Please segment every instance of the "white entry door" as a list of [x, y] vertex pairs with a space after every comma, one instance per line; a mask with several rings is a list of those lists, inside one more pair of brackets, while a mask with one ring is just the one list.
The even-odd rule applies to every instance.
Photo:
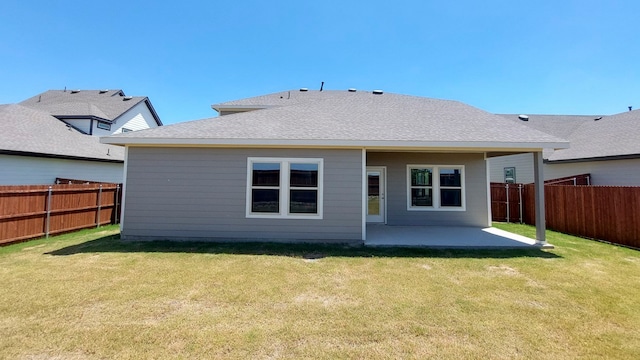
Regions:
[[367, 212], [366, 221], [373, 223], [385, 223], [386, 207], [386, 172], [385, 167], [367, 167]]

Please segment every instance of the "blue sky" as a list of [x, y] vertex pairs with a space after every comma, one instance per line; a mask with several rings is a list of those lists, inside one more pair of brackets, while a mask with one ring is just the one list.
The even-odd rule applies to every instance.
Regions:
[[301, 87], [318, 89], [322, 80], [326, 89], [381, 89], [388, 92], [458, 100], [494, 113], [556, 114], [611, 114], [625, 111], [629, 105], [640, 108], [640, 54], [638, 20], [640, 1], [593, 0], [483, 1], [347, 1], [240, 1], [56, 1], [4, 0], [0, 13], [0, 103], [18, 102], [49, 89], [123, 89], [127, 95], [148, 96], [165, 124], [215, 116], [210, 104]]

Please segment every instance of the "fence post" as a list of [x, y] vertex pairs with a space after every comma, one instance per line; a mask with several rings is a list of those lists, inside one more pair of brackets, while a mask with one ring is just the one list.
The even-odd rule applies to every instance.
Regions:
[[509, 223], [510, 221], [510, 213], [509, 194], [509, 183], [506, 183], [506, 222]]
[[102, 185], [99, 186], [98, 199], [97, 205], [96, 220], [96, 228], [98, 228], [100, 224], [101, 203], [102, 187]]
[[47, 202], [46, 209], [46, 220], [45, 235], [47, 239], [49, 238], [50, 226], [50, 222], [51, 204], [52, 190], [52, 186], [49, 186], [48, 189], [47, 197], [46, 204]]
[[118, 220], [119, 212], [119, 197], [120, 187], [118, 183], [116, 187], [115, 198], [115, 210], [114, 208], [115, 214], [115, 224], [118, 224], [119, 218]]
[[519, 221], [521, 225], [523, 222], [523, 203], [522, 190], [523, 186], [522, 184], [518, 184], [519, 198]]

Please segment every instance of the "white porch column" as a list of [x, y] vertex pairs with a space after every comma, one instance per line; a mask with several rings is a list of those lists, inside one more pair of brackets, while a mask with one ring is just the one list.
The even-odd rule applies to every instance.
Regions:
[[367, 209], [368, 201], [367, 203], [368, 194], [367, 177], [366, 148], [362, 148], [361, 158], [362, 164], [362, 200], [361, 198], [362, 204], [362, 242], [366, 241], [366, 219]]
[[[122, 190], [121, 188], [122, 193], [120, 207], [120, 222], [119, 226], [121, 235], [123, 234], [125, 218], [125, 207], [127, 183], [128, 166], [129, 164], [128, 158], [129, 154], [130, 146], [125, 146], [124, 161], [123, 177], [122, 184]], [[117, 211], [117, 207], [116, 209], [113, 211]]]
[[544, 189], [543, 159], [543, 152], [534, 152], [534, 178], [535, 212], [536, 234], [536, 243], [540, 245], [546, 245], [546, 235], [545, 231], [546, 229], [545, 212]]

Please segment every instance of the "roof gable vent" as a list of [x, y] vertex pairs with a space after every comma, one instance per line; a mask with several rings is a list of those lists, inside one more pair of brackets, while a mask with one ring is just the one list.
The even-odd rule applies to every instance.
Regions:
[[518, 118], [523, 121], [527, 121], [529, 120], [529, 116], [525, 115], [518, 115]]
[[308, 88], [300, 88], [300, 92], [307, 92], [308, 90]]
[[358, 90], [355, 88], [350, 88], [349, 87], [348, 92], [355, 92]]

